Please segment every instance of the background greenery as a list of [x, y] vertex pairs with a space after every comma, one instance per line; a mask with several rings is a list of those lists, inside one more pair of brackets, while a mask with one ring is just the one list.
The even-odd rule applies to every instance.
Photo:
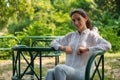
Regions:
[[112, 48], [111, 52], [116, 52], [120, 50], [120, 26], [120, 5], [120, 0], [0, 0], [0, 29], [2, 33], [2, 35], [13, 35], [19, 38], [20, 37], [26, 36], [28, 35], [45, 36], [47, 35], [52, 36], [50, 35], [61, 36], [66, 34], [66, 33], [74, 31], [75, 29], [72, 24], [69, 15], [70, 11], [77, 8], [82, 8], [87, 11], [89, 15], [94, 26], [98, 27], [100, 35], [104, 37], [106, 39], [111, 42], [112, 46]]

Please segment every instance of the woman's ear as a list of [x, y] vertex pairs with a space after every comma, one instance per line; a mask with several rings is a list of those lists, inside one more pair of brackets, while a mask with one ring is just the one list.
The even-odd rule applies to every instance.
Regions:
[[85, 18], [86, 22], [89, 18], [87, 15]]

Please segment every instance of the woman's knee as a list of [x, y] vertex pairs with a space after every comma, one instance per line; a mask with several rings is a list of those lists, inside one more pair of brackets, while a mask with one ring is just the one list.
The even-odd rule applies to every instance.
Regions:
[[47, 74], [53, 74], [54, 73], [54, 69], [48, 69]]
[[61, 69], [62, 65], [60, 64], [58, 64], [55, 68], [55, 70], [58, 69], [56, 70]]
[[48, 69], [48, 73], [53, 73], [54, 71], [54, 69]]
[[44, 80], [54, 80], [54, 69], [48, 69], [47, 73]]
[[58, 71], [56, 72], [60, 71], [64, 71], [64, 65], [60, 64], [58, 64], [55, 68], [55, 72]]

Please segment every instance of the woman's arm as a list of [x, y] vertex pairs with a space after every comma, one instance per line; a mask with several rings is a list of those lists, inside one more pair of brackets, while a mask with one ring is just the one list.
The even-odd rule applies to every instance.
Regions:
[[63, 37], [56, 39], [51, 42], [51, 47], [53, 47], [57, 50], [61, 50], [67, 53], [68, 54], [72, 53], [72, 48], [69, 46], [68, 45], [70, 41], [72, 34], [71, 33]]
[[[50, 46], [56, 49], [57, 51], [58, 49], [62, 50], [62, 46], [68, 46], [69, 42], [71, 38], [71, 35], [73, 34], [70, 33], [65, 36], [63, 36], [52, 41]], [[60, 47], [61, 45], [61, 49]]]
[[94, 52], [92, 51], [104, 50], [106, 51], [111, 49], [111, 45], [110, 42], [109, 42], [103, 38], [98, 34], [94, 34], [90, 37], [92, 38], [92, 42], [95, 43], [94, 46], [88, 47], [89, 51], [91, 51]]

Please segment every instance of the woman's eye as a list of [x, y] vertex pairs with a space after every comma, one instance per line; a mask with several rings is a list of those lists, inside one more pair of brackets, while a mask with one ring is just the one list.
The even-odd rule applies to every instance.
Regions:
[[72, 19], [73, 22], [75, 22], [75, 19]]
[[79, 21], [80, 21], [80, 18], [76, 19]]

